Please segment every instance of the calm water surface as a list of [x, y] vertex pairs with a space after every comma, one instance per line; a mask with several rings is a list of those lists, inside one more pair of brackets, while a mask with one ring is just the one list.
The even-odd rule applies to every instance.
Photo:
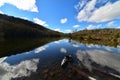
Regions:
[[[85, 44], [78, 42], [74, 40], [67, 39], [63, 39], [61, 40], [53, 41], [45, 44], [34, 49], [33, 50], [21, 53], [17, 53], [16, 55], [7, 56], [3, 57], [0, 58], [0, 80], [120, 80], [120, 46], [115, 47], [111, 47], [102, 45], [90, 44]], [[61, 67], [61, 63], [65, 56], [67, 56], [70, 55], [72, 56], [72, 61], [66, 63], [64, 67]]]

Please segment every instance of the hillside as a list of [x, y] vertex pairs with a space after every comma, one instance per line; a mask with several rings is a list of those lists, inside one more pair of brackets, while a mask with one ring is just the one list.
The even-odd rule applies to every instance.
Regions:
[[59, 32], [48, 29], [40, 25], [34, 23], [27, 20], [25, 20], [13, 17], [14, 16], [9, 16], [1, 14], [0, 15], [0, 38], [24, 38], [39, 37], [58, 37], [62, 35], [62, 33], [59, 33]]
[[120, 29], [115, 29], [105, 28], [107, 29], [103, 29], [89, 30], [85, 30], [79, 31], [68, 35], [72, 38], [75, 39], [76, 39], [82, 42], [90, 42], [94, 43], [107, 44], [115, 43], [119, 44], [120, 42]]
[[[22, 19], [13, 17], [14, 16], [9, 16], [1, 14], [0, 15], [0, 39], [3, 38], [3, 39], [6, 38], [28, 38], [43, 37], [56, 37], [65, 36], [64, 34], [59, 32], [48, 29], [42, 26], [27, 20]], [[97, 29], [95, 30], [84, 30], [72, 33], [73, 34], [69, 34], [69, 37], [79, 40], [90, 41], [109, 41], [120, 42], [120, 29]]]

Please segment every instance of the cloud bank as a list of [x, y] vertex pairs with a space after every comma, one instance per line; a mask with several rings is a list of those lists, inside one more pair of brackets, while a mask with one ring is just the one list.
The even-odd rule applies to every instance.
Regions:
[[0, 0], [0, 7], [4, 5], [6, 3], [14, 6], [21, 10], [29, 11], [34, 12], [38, 12], [38, 9], [36, 5], [36, 0]]
[[[120, 8], [119, 10], [120, 6], [120, 0], [115, 0], [117, 1], [113, 3], [109, 2], [108, 2], [104, 5], [98, 8], [96, 6], [97, 2], [98, 4], [97, 0], [92, 0], [86, 3], [85, 2], [84, 0], [83, 0], [82, 4], [83, 2], [82, 7], [83, 7], [79, 12], [77, 16], [77, 19], [80, 23], [81, 21], [94, 22], [102, 22], [109, 21], [115, 19], [119, 19], [120, 17]], [[83, 6], [84, 3], [85, 6]], [[77, 8], [76, 8], [77, 10], [79, 9]]]

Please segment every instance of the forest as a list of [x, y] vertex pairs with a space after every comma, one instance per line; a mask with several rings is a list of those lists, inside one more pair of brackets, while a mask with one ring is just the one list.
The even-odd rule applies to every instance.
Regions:
[[29, 38], [44, 37], [59, 37], [64, 34], [62, 33], [48, 29], [42, 26], [27, 20], [22, 19], [13, 17], [14, 16], [9, 16], [1, 14], [0, 15], [0, 38]]

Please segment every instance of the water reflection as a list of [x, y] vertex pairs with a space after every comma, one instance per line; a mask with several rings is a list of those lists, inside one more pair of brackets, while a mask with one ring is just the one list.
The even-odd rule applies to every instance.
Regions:
[[0, 80], [11, 80], [11, 79], [25, 76], [29, 76], [32, 74], [30, 73], [36, 72], [37, 68], [38, 68], [37, 65], [39, 61], [39, 59], [34, 59], [30, 60], [27, 60], [23, 61], [18, 64], [14, 65], [10, 65], [9, 63], [5, 62], [1, 62], [0, 67], [0, 73], [1, 71], [0, 76]]
[[49, 46], [46, 45], [44, 46], [42, 46], [36, 49], [35, 48], [35, 53], [39, 53], [45, 50], [47, 50], [45, 49]]
[[[92, 70], [92, 68], [93, 64], [91, 63], [95, 63], [98, 64], [102, 67], [108, 67], [113, 69], [119, 72], [120, 72], [120, 61], [119, 63], [120, 59], [118, 56], [112, 55], [109, 53], [105, 51], [102, 51], [98, 50], [100, 51], [96, 50], [88, 50], [84, 51], [78, 50], [76, 54], [78, 59], [82, 62], [83, 62], [84, 66], [85, 66], [89, 69]], [[96, 67], [98, 66], [93, 66]]]
[[[24, 52], [20, 54], [14, 55], [7, 57], [0, 58], [0, 80], [119, 80], [120, 78], [120, 47], [114, 48], [116, 47], [103, 46], [105, 45], [89, 44], [91, 45], [81, 43], [74, 40], [67, 39], [64, 39], [60, 40], [51, 42], [39, 47], [32, 50], [28, 52]], [[65, 56], [69, 56], [69, 54], [72, 58], [72, 62], [68, 63], [65, 68], [61, 67], [61, 62], [64, 58]]]
[[65, 48], [61, 48], [60, 51], [63, 53], [67, 53], [67, 50]]
[[0, 41], [0, 57], [9, 56], [15, 54], [24, 52], [29, 51], [35, 48], [46, 44], [52, 41], [55, 41], [61, 39], [59, 38], [48, 38], [50, 39], [46, 38], [34, 38], [28, 39], [24, 38], [26, 39], [9, 39], [5, 40], [7, 39]]

